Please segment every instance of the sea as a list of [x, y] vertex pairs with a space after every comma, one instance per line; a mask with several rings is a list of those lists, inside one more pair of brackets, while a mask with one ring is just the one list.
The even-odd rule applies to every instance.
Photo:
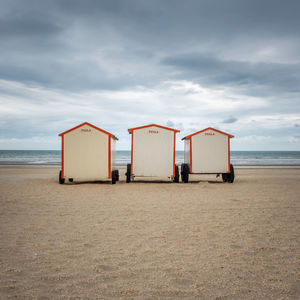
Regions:
[[[300, 167], [300, 151], [231, 151], [231, 162], [234, 166], [250, 168], [255, 167], [289, 167], [291, 168]], [[61, 160], [61, 150], [0, 150], [0, 165], [37, 165], [56, 166], [60, 164]], [[128, 163], [130, 163], [131, 155], [131, 151], [121, 150], [116, 152], [116, 165], [124, 166]], [[176, 163], [179, 164], [183, 163], [184, 159], [184, 151], [176, 151]]]

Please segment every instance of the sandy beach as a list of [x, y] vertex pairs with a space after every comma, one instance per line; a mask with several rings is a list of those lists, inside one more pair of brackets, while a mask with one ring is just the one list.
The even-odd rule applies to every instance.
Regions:
[[0, 229], [0, 299], [18, 298], [23, 299], [300, 299], [300, 169], [236, 169], [236, 180], [233, 184], [223, 183], [214, 176], [191, 177], [192, 183], [186, 184], [144, 180], [126, 184], [121, 172], [121, 181], [114, 185], [107, 183], [78, 183], [59, 185], [57, 181], [58, 169], [38, 167], [32, 168], [1, 166], [0, 171]]

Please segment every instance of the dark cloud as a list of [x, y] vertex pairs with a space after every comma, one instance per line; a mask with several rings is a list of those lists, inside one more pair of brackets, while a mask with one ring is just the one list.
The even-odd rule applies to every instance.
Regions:
[[[258, 48], [270, 46], [280, 36], [290, 39], [293, 49], [299, 49], [299, 44], [295, 45], [294, 39], [298, 39], [298, 30], [300, 23], [297, 13], [300, 7], [299, 1], [289, 1], [288, 6], [281, 1], [186, 1], [173, 1], [171, 6], [169, 2], [135, 0], [129, 1], [115, 0], [99, 1], [93, 0], [81, 1], [77, 0], [29, 1], [2, 1], [3, 10], [0, 14], [0, 29], [2, 48], [4, 52], [0, 61], [3, 70], [0, 76], [4, 79], [36, 81], [41, 84], [68, 89], [75, 89], [103, 88], [112, 89], [142, 85], [154, 85], [165, 79], [190, 79], [202, 84], [231, 85], [249, 86], [248, 91], [260, 95], [267, 92], [261, 86], [293, 90], [299, 85], [299, 61], [295, 64], [240, 61], [223, 57], [222, 52], [232, 44], [230, 51], [234, 54], [239, 52], [239, 46], [247, 41]], [[253, 89], [253, 85], [258, 84], [259, 88]]]
[[250, 85], [262, 85], [266, 88], [278, 89], [293, 92], [296, 86], [298, 86], [300, 82], [300, 63], [294, 64], [272, 63], [255, 63], [218, 59], [220, 58], [200, 54], [190, 53], [189, 54], [170, 56], [163, 59], [162, 63], [172, 67], [177, 70], [177, 74], [178, 78], [188, 78], [196, 80], [205, 84], [216, 85], [225, 84], [229, 84], [245, 86]]
[[12, 19], [8, 18], [0, 20], [0, 35], [4, 38], [14, 38], [12, 37], [22, 38], [27, 37], [34, 38], [37, 36], [41, 36], [45, 38], [49, 36], [58, 34], [63, 29], [57, 25], [50, 20], [41, 19], [38, 17], [30, 15], [19, 17]]
[[57, 61], [40, 61], [37, 65], [31, 60], [27, 61], [23, 61], [18, 65], [11, 66], [8, 62], [0, 62], [0, 78], [26, 83], [36, 83], [45, 87], [52, 88], [76, 91], [97, 90], [95, 89], [114, 90], [136, 85], [136, 81], [130, 76], [123, 76], [119, 74], [116, 74], [110, 77], [98, 66], [89, 61], [76, 62], [76, 64], [66, 61], [58, 63]]

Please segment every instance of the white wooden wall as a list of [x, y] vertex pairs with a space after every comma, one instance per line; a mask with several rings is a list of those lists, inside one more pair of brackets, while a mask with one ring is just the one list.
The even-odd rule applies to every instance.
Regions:
[[111, 170], [115, 170], [118, 169], [116, 165], [116, 140], [113, 138], [111, 138]]
[[198, 134], [191, 137], [192, 139], [192, 173], [225, 173], [229, 171], [228, 162], [228, 136], [217, 132], [212, 130], [208, 130]]
[[189, 164], [190, 164], [190, 139], [185, 139], [184, 142], [184, 163]]
[[143, 128], [141, 129], [133, 130], [133, 166], [132, 164], [133, 175], [138, 176], [168, 177], [173, 176], [173, 162], [174, 140], [174, 132], [172, 131], [157, 127], [152, 126], [152, 127]]
[[68, 178], [93, 180], [104, 179], [108, 178], [108, 135], [87, 125], [84, 125], [64, 135], [64, 177]]

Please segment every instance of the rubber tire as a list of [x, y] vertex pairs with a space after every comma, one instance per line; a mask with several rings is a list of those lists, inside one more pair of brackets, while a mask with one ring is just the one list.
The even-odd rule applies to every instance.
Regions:
[[228, 175], [227, 183], [228, 182], [229, 183], [233, 183], [235, 178], [234, 172], [234, 168], [232, 164], [230, 166], [231, 171]]
[[64, 184], [65, 183], [65, 179], [61, 177], [62, 172], [60, 169], [59, 176], [59, 184]]
[[228, 180], [228, 173], [222, 173], [222, 178], [223, 182], [227, 182]]
[[125, 175], [126, 175], [126, 183], [130, 183], [131, 179], [131, 164], [127, 164], [127, 171]]
[[187, 183], [188, 183], [189, 179], [189, 165], [187, 164], [182, 164], [181, 167], [181, 176], [182, 182]]
[[184, 166], [186, 164], [182, 164], [181, 167], [181, 181], [184, 182], [185, 181], [185, 177]]
[[73, 182], [73, 178], [69, 178], [68, 181], [72, 183]]
[[186, 174], [185, 183], [188, 183], [189, 181], [189, 177], [190, 169], [188, 164], [186, 164]]
[[116, 176], [116, 180], [119, 181], [119, 170], [115, 170]]
[[115, 170], [111, 172], [111, 180], [112, 184], [116, 184], [117, 178]]
[[175, 165], [175, 177], [173, 178], [173, 182], [178, 183], [179, 183], [179, 169], [177, 165]]

